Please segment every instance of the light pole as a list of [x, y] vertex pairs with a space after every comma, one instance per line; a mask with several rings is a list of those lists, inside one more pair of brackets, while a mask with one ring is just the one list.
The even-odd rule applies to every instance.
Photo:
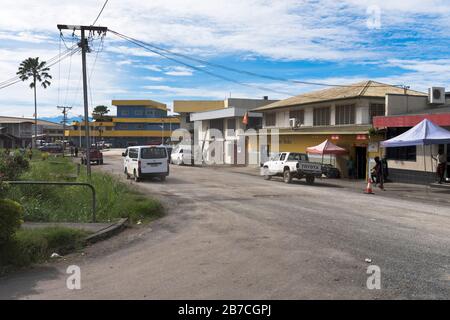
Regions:
[[84, 122], [83, 117], [82, 115], [79, 115], [80, 119], [81, 119], [79, 123], [79, 146], [81, 150], [82, 144], [81, 136], [83, 135], [81, 133], [82, 129], [81, 131], [82, 127], [81, 124]]
[[161, 126], [162, 130], [161, 137], [161, 145], [164, 145], [164, 120], [161, 118], [162, 125]]

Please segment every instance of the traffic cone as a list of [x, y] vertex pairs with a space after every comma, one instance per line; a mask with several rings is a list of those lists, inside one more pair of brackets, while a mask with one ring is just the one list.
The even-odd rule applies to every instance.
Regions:
[[366, 189], [364, 191], [365, 194], [374, 194], [372, 187], [371, 179], [369, 177], [368, 182]]

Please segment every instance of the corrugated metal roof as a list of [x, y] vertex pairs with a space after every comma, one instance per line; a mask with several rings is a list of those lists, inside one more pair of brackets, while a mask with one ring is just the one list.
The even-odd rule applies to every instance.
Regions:
[[[303, 94], [283, 100], [261, 107], [254, 109], [256, 111], [261, 111], [274, 109], [292, 106], [309, 104], [321, 102], [360, 97], [377, 97], [384, 98], [387, 93], [396, 94], [404, 94], [405, 90], [402, 88], [370, 80], [344, 86], [334, 87]], [[412, 95], [417, 95], [426, 96], [426, 94], [424, 93], [412, 90], [407, 90], [407, 94]]]
[[[30, 118], [16, 117], [0, 116], [0, 123], [30, 123], [34, 124], [35, 120]], [[37, 123], [39, 124], [37, 125], [48, 126], [63, 127], [62, 124], [57, 123], [44, 120], [40, 120], [38, 119]]]

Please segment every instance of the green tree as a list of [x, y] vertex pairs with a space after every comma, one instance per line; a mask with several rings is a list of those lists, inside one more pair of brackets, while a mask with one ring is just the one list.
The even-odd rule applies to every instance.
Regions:
[[34, 111], [35, 123], [33, 145], [36, 146], [37, 132], [37, 101], [36, 86], [38, 81], [45, 90], [51, 84], [49, 80], [53, 77], [49, 74], [50, 68], [46, 66], [46, 61], [39, 61], [38, 57], [35, 58], [29, 58], [21, 62], [17, 73], [22, 81], [26, 81], [31, 79], [30, 88], [34, 90], [34, 99], [35, 113]]
[[110, 111], [108, 107], [103, 105], [99, 105], [95, 107], [92, 113], [93, 117], [96, 118], [100, 119], [104, 117], [105, 115], [109, 113], [109, 111]]

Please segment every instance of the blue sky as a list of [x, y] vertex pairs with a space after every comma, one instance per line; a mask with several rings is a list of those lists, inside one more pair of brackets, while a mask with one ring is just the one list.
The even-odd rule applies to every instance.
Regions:
[[[433, 85], [449, 87], [450, 63], [449, 51], [450, 1], [434, 0], [425, 1], [411, 0], [393, 2], [370, 0], [321, 1], [293, 0], [277, 1], [255, 0], [211, 0], [207, 1], [181, 0], [126, 1], [110, 0], [98, 22], [123, 34], [190, 56], [235, 68], [287, 79], [346, 84], [371, 79], [393, 84], [404, 84], [423, 91]], [[217, 73], [248, 85], [243, 86], [218, 79], [168, 60], [137, 47], [109, 33], [104, 40], [103, 50], [99, 53], [94, 68], [95, 52], [88, 56], [88, 70], [92, 74], [90, 100], [91, 105], [110, 104], [112, 99], [152, 99], [172, 105], [174, 99], [222, 99], [230, 96], [237, 97], [259, 98], [266, 95], [275, 100], [322, 88], [263, 79], [212, 68], [199, 62], [185, 61], [202, 70]], [[21, 60], [31, 56], [46, 60], [58, 54], [61, 45], [56, 23], [91, 24], [103, 4], [104, 0], [66, 1], [47, 0], [39, 1], [3, 0], [0, 15], [0, 82], [13, 77]], [[79, 54], [52, 68], [53, 82], [50, 89], [38, 91], [39, 115], [45, 117], [57, 114], [56, 104], [73, 106], [72, 115], [82, 114], [82, 97], [80, 88], [81, 58]], [[0, 91], [0, 114], [31, 117], [33, 113], [32, 91], [24, 84], [20, 83]], [[71, 32], [65, 32], [66, 43], [72, 43]], [[255, 87], [264, 87], [271, 90], [261, 90]]]

